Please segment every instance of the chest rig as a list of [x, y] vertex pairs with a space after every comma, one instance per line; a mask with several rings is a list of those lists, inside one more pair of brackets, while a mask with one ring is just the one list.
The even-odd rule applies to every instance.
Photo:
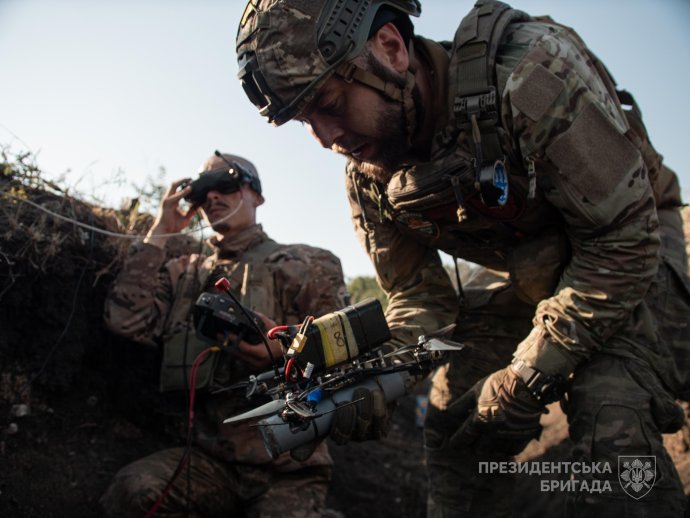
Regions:
[[[277, 319], [281, 319], [274, 293], [273, 277], [266, 264], [266, 259], [280, 248], [279, 244], [272, 240], [268, 239], [244, 252], [238, 259], [220, 259], [214, 255], [206, 259], [201, 265], [191, 264], [178, 280], [175, 290], [173, 303], [168, 314], [163, 349], [163, 355], [160, 374], [160, 390], [165, 391], [185, 389], [189, 376], [192, 363], [199, 353], [208, 348], [209, 344], [196, 336], [191, 317], [193, 306], [201, 292], [213, 289], [213, 282], [224, 276], [230, 277], [231, 289], [245, 306]], [[209, 386], [215, 381], [224, 382], [231, 376], [230, 366], [220, 361], [224, 355], [214, 354], [208, 356], [198, 369], [196, 386], [200, 389]]]

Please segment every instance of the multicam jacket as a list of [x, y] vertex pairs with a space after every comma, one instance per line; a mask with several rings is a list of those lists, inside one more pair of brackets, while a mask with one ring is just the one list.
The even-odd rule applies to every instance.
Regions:
[[[201, 292], [214, 290], [214, 282], [224, 275], [230, 280], [232, 290], [245, 306], [264, 314], [279, 324], [298, 324], [308, 315], [318, 316], [345, 307], [343, 274], [339, 260], [331, 252], [305, 245], [281, 245], [268, 238], [259, 224], [245, 230], [231, 240], [210, 240], [215, 253], [209, 257], [198, 255], [183, 256], [164, 263], [164, 251], [152, 245], [139, 243], [134, 245], [106, 300], [105, 323], [112, 331], [145, 345], [154, 346], [163, 345], [163, 363], [161, 373], [161, 390], [184, 389], [184, 364], [189, 367], [197, 354], [209, 346], [195, 337], [190, 310]], [[196, 443], [225, 460], [261, 465], [270, 461], [256, 428], [246, 424], [222, 425], [222, 420], [251, 408], [242, 390], [215, 394], [202, 393], [197, 398]], [[201, 365], [207, 366], [200, 373], [197, 388], [212, 385], [222, 387], [247, 378], [253, 371], [239, 359], [223, 351]], [[309, 460], [307, 464], [330, 464], [331, 460], [324, 443]], [[301, 466], [285, 454], [274, 461], [276, 469], [290, 471]], [[183, 351], [187, 351], [187, 361], [183, 361]]]
[[[647, 297], [665, 288], [653, 287], [661, 264], [671, 271], [687, 297], [690, 289], [678, 209], [680, 197], [676, 176], [661, 164], [651, 178], [609, 77], [595, 67], [585, 46], [573, 31], [548, 21], [529, 20], [508, 25], [498, 49], [495, 68], [500, 99], [499, 135], [510, 182], [509, 199], [501, 208], [486, 207], [474, 186], [473, 147], [466, 132], [457, 134], [452, 110], [454, 85], [449, 83], [450, 46], [418, 37], [414, 39], [415, 53], [431, 67], [432, 105], [425, 108], [435, 115], [435, 133], [429, 160], [412, 163], [398, 170], [386, 184], [363, 175], [350, 161], [345, 174], [355, 231], [375, 265], [379, 282], [390, 298], [386, 317], [397, 342], [412, 343], [417, 336], [453, 322], [458, 314], [458, 300], [436, 250], [508, 273], [518, 296], [536, 306], [532, 332], [517, 346], [515, 355], [546, 373], [567, 375], [598, 350], [642, 359], [654, 367], [674, 394], [688, 386], [689, 341], [660, 339], [659, 330], [688, 325], [690, 313], [661, 316]], [[459, 213], [458, 188], [464, 199]]]

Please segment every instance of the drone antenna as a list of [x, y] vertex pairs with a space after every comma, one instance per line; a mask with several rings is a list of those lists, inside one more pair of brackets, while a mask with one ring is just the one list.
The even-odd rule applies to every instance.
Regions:
[[236, 165], [227, 160], [224, 155], [217, 150], [214, 151], [215, 156], [216, 156], [223, 160], [230, 168], [235, 169], [236, 167]]

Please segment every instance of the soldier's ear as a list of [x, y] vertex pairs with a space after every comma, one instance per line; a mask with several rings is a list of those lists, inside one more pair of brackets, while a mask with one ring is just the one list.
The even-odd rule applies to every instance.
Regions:
[[251, 192], [253, 196], [252, 195], [253, 204], [254, 208], [256, 208], [263, 204], [265, 200], [263, 196], [259, 194], [252, 190]]
[[263, 196], [255, 191], [248, 185], [241, 185], [242, 200], [246, 203], [250, 203], [253, 208], [256, 208], [263, 204], [265, 200]]
[[377, 60], [381, 63], [401, 74], [406, 72], [409, 66], [409, 55], [403, 37], [393, 23], [387, 23], [378, 30], [369, 40], [368, 45]]

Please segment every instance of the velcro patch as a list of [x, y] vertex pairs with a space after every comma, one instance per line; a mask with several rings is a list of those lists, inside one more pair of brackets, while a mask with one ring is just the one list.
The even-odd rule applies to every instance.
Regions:
[[630, 142], [595, 104], [588, 104], [577, 117], [568, 130], [557, 137], [545, 151], [553, 163], [570, 182], [593, 203], [599, 203], [610, 197], [621, 181], [639, 167], [639, 155], [636, 148]]
[[511, 95], [511, 100], [513, 105], [533, 121], [538, 121], [561, 93], [565, 85], [562, 80], [547, 70], [543, 65], [537, 64], [533, 69], [530, 74], [522, 83]]

